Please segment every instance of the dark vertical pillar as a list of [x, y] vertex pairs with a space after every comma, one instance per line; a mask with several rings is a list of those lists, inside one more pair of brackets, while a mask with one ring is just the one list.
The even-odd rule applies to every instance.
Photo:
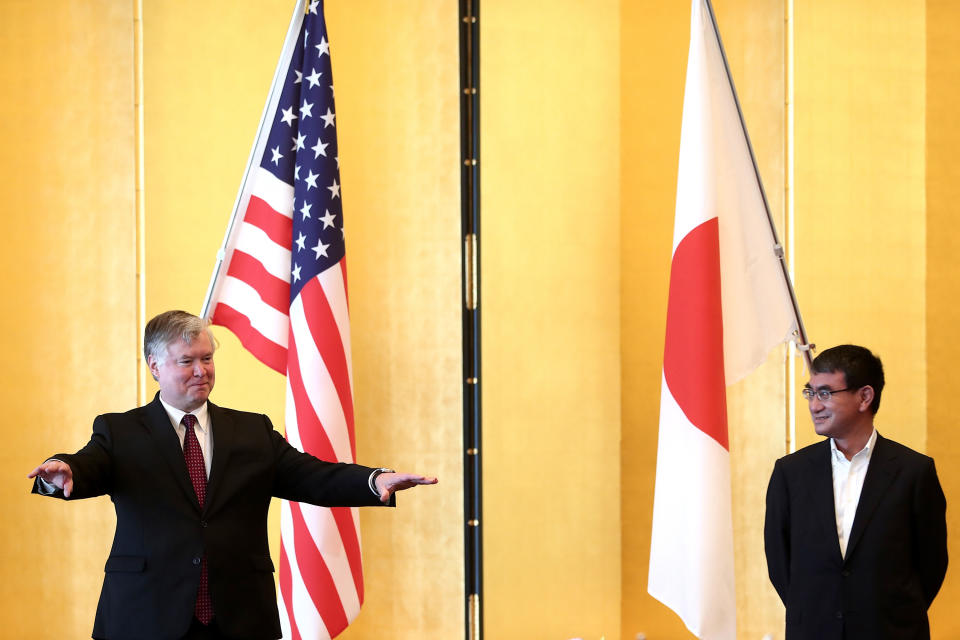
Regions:
[[463, 351], [464, 540], [465, 550], [465, 623], [467, 640], [481, 640], [483, 636], [482, 597], [482, 501], [481, 451], [480, 314], [479, 308], [480, 280], [479, 268], [480, 252], [479, 77], [479, 0], [459, 0], [460, 38], [461, 144], [461, 182], [463, 257], [462, 267], [463, 279], [462, 337]]

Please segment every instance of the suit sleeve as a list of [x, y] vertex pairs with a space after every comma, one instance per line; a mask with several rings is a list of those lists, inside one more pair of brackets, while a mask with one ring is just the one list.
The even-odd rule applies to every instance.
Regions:
[[355, 464], [323, 461], [309, 454], [301, 452], [289, 444], [280, 433], [274, 430], [268, 418], [264, 416], [269, 428], [276, 466], [273, 495], [279, 498], [328, 507], [395, 506], [395, 495], [386, 505], [369, 489], [368, 480], [373, 468]]
[[927, 464], [920, 475], [914, 499], [914, 554], [927, 606], [931, 605], [941, 586], [944, 579], [948, 563], [946, 521], [945, 517], [946, 503], [945, 497], [938, 479], [933, 459], [927, 457]]
[[80, 450], [73, 454], [59, 453], [47, 459], [57, 459], [69, 465], [73, 475], [74, 488], [69, 498], [64, 497], [62, 490], [56, 489], [52, 494], [40, 490], [39, 478], [35, 478], [32, 493], [70, 500], [94, 497], [111, 492], [112, 464], [112, 439], [108, 422], [104, 416], [98, 416], [94, 422], [91, 440]]
[[769, 578], [784, 604], [786, 604], [790, 577], [790, 524], [789, 495], [781, 461], [777, 460], [768, 487], [766, 498], [766, 508], [764, 530], [764, 542]]

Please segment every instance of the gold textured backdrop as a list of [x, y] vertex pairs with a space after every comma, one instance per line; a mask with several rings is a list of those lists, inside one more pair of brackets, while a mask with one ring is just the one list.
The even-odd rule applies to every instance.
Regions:
[[[486, 629], [488, 638], [680, 639], [690, 637], [676, 617], [645, 593], [660, 376], [683, 85], [689, 32], [689, 4], [653, 0], [485, 2], [481, 6], [482, 219]], [[958, 188], [960, 7], [946, 0], [794, 0], [789, 23], [787, 0], [716, 0], [715, 8], [780, 236], [793, 240], [797, 290], [811, 338], [822, 346], [853, 340], [876, 349], [887, 365], [889, 386], [877, 421], [882, 432], [935, 456], [947, 497], [952, 556], [958, 557], [960, 452], [950, 400], [958, 383]], [[2, 495], [7, 517], [0, 529], [0, 637], [88, 636], [114, 519], [107, 499], [67, 505], [30, 496], [24, 474], [49, 454], [83, 444], [94, 414], [136, 404], [137, 315], [133, 0], [97, 0], [56, 4], [3, 0], [0, 4], [0, 124], [8, 150], [0, 156], [3, 259], [2, 396], [6, 410]], [[439, 474], [442, 484], [402, 496], [398, 511], [362, 513], [367, 603], [345, 638], [463, 638], [460, 349], [459, 141], [457, 7], [452, 0], [327, 0], [336, 83], [350, 282], [359, 459]], [[270, 82], [293, 1], [143, 0], [146, 314], [171, 307], [199, 308]], [[729, 394], [740, 638], [782, 637], [782, 607], [766, 581], [760, 538], [766, 480], [774, 458], [783, 453], [790, 412], [783, 350]], [[252, 360], [223, 329], [215, 402], [266, 412], [282, 426], [283, 379]], [[790, 27], [795, 38], [794, 217], [787, 219], [786, 45]], [[960, 580], [952, 568], [931, 613], [934, 639], [960, 636]], [[796, 405], [798, 445], [813, 441], [805, 405]]]
[[481, 66], [482, 296], [485, 554], [484, 581], [486, 638], [527, 638], [616, 637], [619, 625], [620, 580], [619, 385], [619, 256], [618, 5], [616, 1], [573, 2], [501, 0], [481, 4]]
[[127, 408], [136, 402], [136, 309], [134, 193], [133, 4], [104, 0], [49, 6], [27, 1], [2, 3], [0, 23], [0, 128], [5, 150], [0, 156], [0, 224], [3, 306], [0, 356], [4, 446], [0, 447], [0, 493], [4, 519], [0, 527], [0, 638], [42, 637], [44, 630], [63, 637], [89, 637], [112, 532], [113, 511], [107, 499], [68, 505], [31, 496], [26, 474], [50, 455], [85, 444], [95, 413]]

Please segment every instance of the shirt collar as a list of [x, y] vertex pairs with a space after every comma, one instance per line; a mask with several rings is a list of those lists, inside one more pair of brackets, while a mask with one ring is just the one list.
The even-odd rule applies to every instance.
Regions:
[[[159, 399], [169, 418], [172, 426], [176, 429], [181, 427], [181, 423], [183, 416], [187, 413], [165, 402], [161, 395]], [[194, 410], [189, 412], [197, 418], [198, 423], [196, 427], [205, 433], [209, 424], [208, 413], [208, 403], [204, 402], [201, 406]]]
[[871, 435], [864, 447], [848, 461], [845, 456], [837, 447], [833, 438], [830, 438], [830, 445], [833, 459], [839, 462], [851, 462], [859, 456], [868, 459], [871, 457], [878, 435], [876, 428], [873, 428]]

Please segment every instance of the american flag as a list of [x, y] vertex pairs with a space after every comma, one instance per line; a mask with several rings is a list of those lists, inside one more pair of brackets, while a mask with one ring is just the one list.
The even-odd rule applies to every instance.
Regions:
[[[256, 358], [286, 376], [286, 437], [293, 446], [329, 461], [354, 462], [355, 452], [350, 336], [336, 123], [330, 55], [322, 2], [313, 0], [305, 10], [303, 0], [297, 7], [237, 205], [237, 212], [224, 244], [222, 265], [214, 276], [204, 311], [213, 323], [229, 328]], [[283, 501], [281, 506], [280, 615], [284, 638], [313, 640], [336, 637], [356, 616], [364, 599], [357, 509], [320, 507]]]

